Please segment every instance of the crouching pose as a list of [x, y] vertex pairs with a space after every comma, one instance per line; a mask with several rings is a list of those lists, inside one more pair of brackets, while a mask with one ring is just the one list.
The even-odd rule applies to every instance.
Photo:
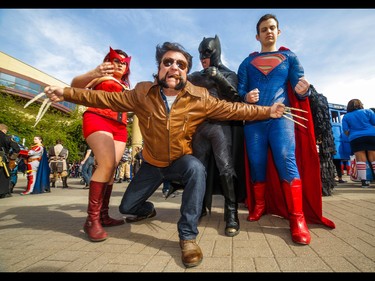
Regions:
[[130, 111], [137, 115], [141, 132], [143, 137], [143, 161], [139, 170], [129, 184], [123, 196], [119, 209], [125, 216], [128, 223], [136, 222], [145, 219], [154, 217], [156, 213], [153, 203], [147, 200], [157, 190], [163, 181], [178, 181], [185, 187], [182, 195], [179, 219], [177, 225], [182, 255], [182, 263], [187, 267], [193, 267], [199, 265], [203, 259], [203, 254], [196, 241], [198, 234], [198, 224], [201, 213], [206, 184], [206, 174], [204, 166], [197, 158], [192, 155], [192, 138], [198, 125], [208, 118], [218, 120], [262, 120], [272, 118], [280, 118], [283, 114], [285, 108], [283, 104], [277, 103], [266, 107], [236, 102], [234, 103], [212, 97], [205, 88], [195, 86], [187, 80], [187, 74], [192, 66], [192, 56], [178, 43], [166, 42], [156, 47], [156, 60], [158, 69], [154, 82], [139, 82], [134, 89], [121, 92], [108, 92], [97, 90], [92, 90], [51, 86], [45, 87], [45, 92], [51, 101], [58, 102], [64, 100], [88, 106], [94, 106], [104, 108], [110, 108], [115, 111]]

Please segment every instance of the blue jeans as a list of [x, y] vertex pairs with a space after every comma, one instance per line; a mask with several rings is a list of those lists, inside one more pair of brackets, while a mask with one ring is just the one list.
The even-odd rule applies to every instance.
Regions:
[[182, 195], [180, 211], [181, 215], [177, 226], [180, 240], [189, 240], [196, 239], [198, 232], [198, 224], [201, 213], [206, 186], [206, 171], [202, 163], [195, 157], [191, 155], [185, 155], [171, 163], [171, 165], [163, 168], [156, 167], [144, 161], [136, 174], [130, 183], [123, 196], [119, 209], [120, 213], [125, 214], [130, 214], [140, 216], [146, 216], [152, 212], [152, 207], [150, 211], [150, 202], [145, 202], [158, 188], [164, 180], [180, 182], [184, 187]]
[[95, 163], [94, 162], [94, 157], [90, 156], [85, 162], [82, 167], [82, 177], [83, 177], [86, 184], [89, 185], [92, 175], [93, 168]]

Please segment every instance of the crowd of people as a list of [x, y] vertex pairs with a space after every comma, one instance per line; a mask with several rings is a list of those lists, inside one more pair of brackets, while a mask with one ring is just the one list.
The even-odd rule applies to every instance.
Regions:
[[[153, 81], [136, 83], [131, 89], [129, 77], [131, 57], [124, 51], [112, 48], [96, 68], [74, 78], [70, 87], [47, 86], [44, 91], [51, 102], [67, 101], [88, 107], [83, 116], [83, 136], [89, 146], [81, 163], [85, 187], [89, 189], [87, 215], [83, 228], [89, 240], [96, 242], [107, 240], [108, 234], [103, 228], [136, 222], [155, 217], [157, 212], [150, 198], [161, 185], [167, 190], [166, 197], [178, 188], [183, 188], [177, 226], [182, 263], [187, 267], [196, 267], [203, 261], [203, 253], [197, 242], [199, 219], [211, 211], [212, 194], [220, 194], [224, 196], [225, 235], [231, 237], [239, 235], [238, 203], [245, 203], [249, 212], [248, 221], [259, 221], [264, 214], [274, 214], [289, 220], [291, 238], [296, 244], [308, 245], [311, 241], [308, 223], [318, 224], [334, 229], [335, 223], [322, 215], [322, 186], [319, 159], [309, 98], [312, 86], [306, 77], [302, 66], [295, 53], [284, 47], [277, 47], [277, 40], [281, 33], [276, 15], [267, 14], [258, 19], [256, 40], [260, 42], [260, 51], [250, 53], [240, 65], [237, 72], [228, 69], [221, 61], [221, 47], [219, 37], [204, 37], [198, 48], [202, 70], [189, 74], [192, 67], [192, 55], [179, 43], [167, 41], [156, 46], [156, 57], [157, 70]], [[369, 185], [362, 168], [367, 159], [375, 171], [375, 113], [364, 109], [359, 99], [348, 102], [348, 111], [343, 120], [343, 129], [350, 139], [351, 148], [357, 159], [358, 170], [364, 187]], [[57, 178], [63, 179], [63, 187], [67, 187], [66, 178], [68, 152], [59, 141], [49, 150], [48, 185], [44, 185], [45, 177], [39, 176], [38, 170], [44, 169], [44, 159], [47, 152], [43, 145], [41, 136], [35, 136], [34, 145], [30, 148], [28, 162], [28, 185], [24, 194], [47, 192], [55, 185]], [[132, 157], [126, 147], [127, 135], [127, 112], [134, 112], [138, 119], [143, 141], [142, 147], [136, 147]], [[129, 181], [118, 209], [125, 219], [116, 219], [109, 216], [109, 203], [114, 182]], [[302, 159], [310, 159], [302, 164]]]

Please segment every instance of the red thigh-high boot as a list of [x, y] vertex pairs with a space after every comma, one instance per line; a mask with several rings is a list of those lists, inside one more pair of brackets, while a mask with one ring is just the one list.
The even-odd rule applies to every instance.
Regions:
[[265, 193], [266, 183], [264, 182], [258, 182], [253, 185], [255, 201], [255, 206], [251, 214], [249, 214], [248, 219], [250, 221], [258, 221], [263, 214], [264, 214], [266, 205], [265, 204]]
[[104, 195], [102, 207], [100, 213], [101, 223], [103, 227], [117, 226], [120, 225], [124, 224], [124, 220], [119, 220], [109, 217], [109, 203], [113, 187], [113, 185], [107, 185], [105, 190]]
[[295, 243], [304, 244], [310, 244], [311, 238], [305, 219], [302, 206], [302, 185], [300, 179], [294, 179], [290, 184], [284, 180], [282, 183], [284, 194], [286, 199], [289, 216], [290, 232], [291, 230], [292, 239]]
[[96, 242], [105, 240], [107, 238], [107, 234], [104, 230], [101, 224], [100, 219], [100, 211], [102, 206], [103, 200], [103, 196], [105, 191], [106, 183], [102, 183], [91, 180], [89, 190], [89, 199], [87, 212], [88, 214], [86, 221], [84, 225], [84, 231], [88, 236], [91, 241]]

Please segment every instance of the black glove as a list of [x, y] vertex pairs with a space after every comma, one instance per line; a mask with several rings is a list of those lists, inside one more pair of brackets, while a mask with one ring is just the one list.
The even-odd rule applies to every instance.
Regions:
[[221, 72], [217, 67], [213, 66], [212, 66], [205, 69], [204, 69], [203, 73], [213, 79], [217, 85], [220, 93], [219, 93], [221, 98], [225, 98], [227, 100], [236, 101], [240, 101], [240, 98], [238, 94], [236, 89], [231, 83]]

